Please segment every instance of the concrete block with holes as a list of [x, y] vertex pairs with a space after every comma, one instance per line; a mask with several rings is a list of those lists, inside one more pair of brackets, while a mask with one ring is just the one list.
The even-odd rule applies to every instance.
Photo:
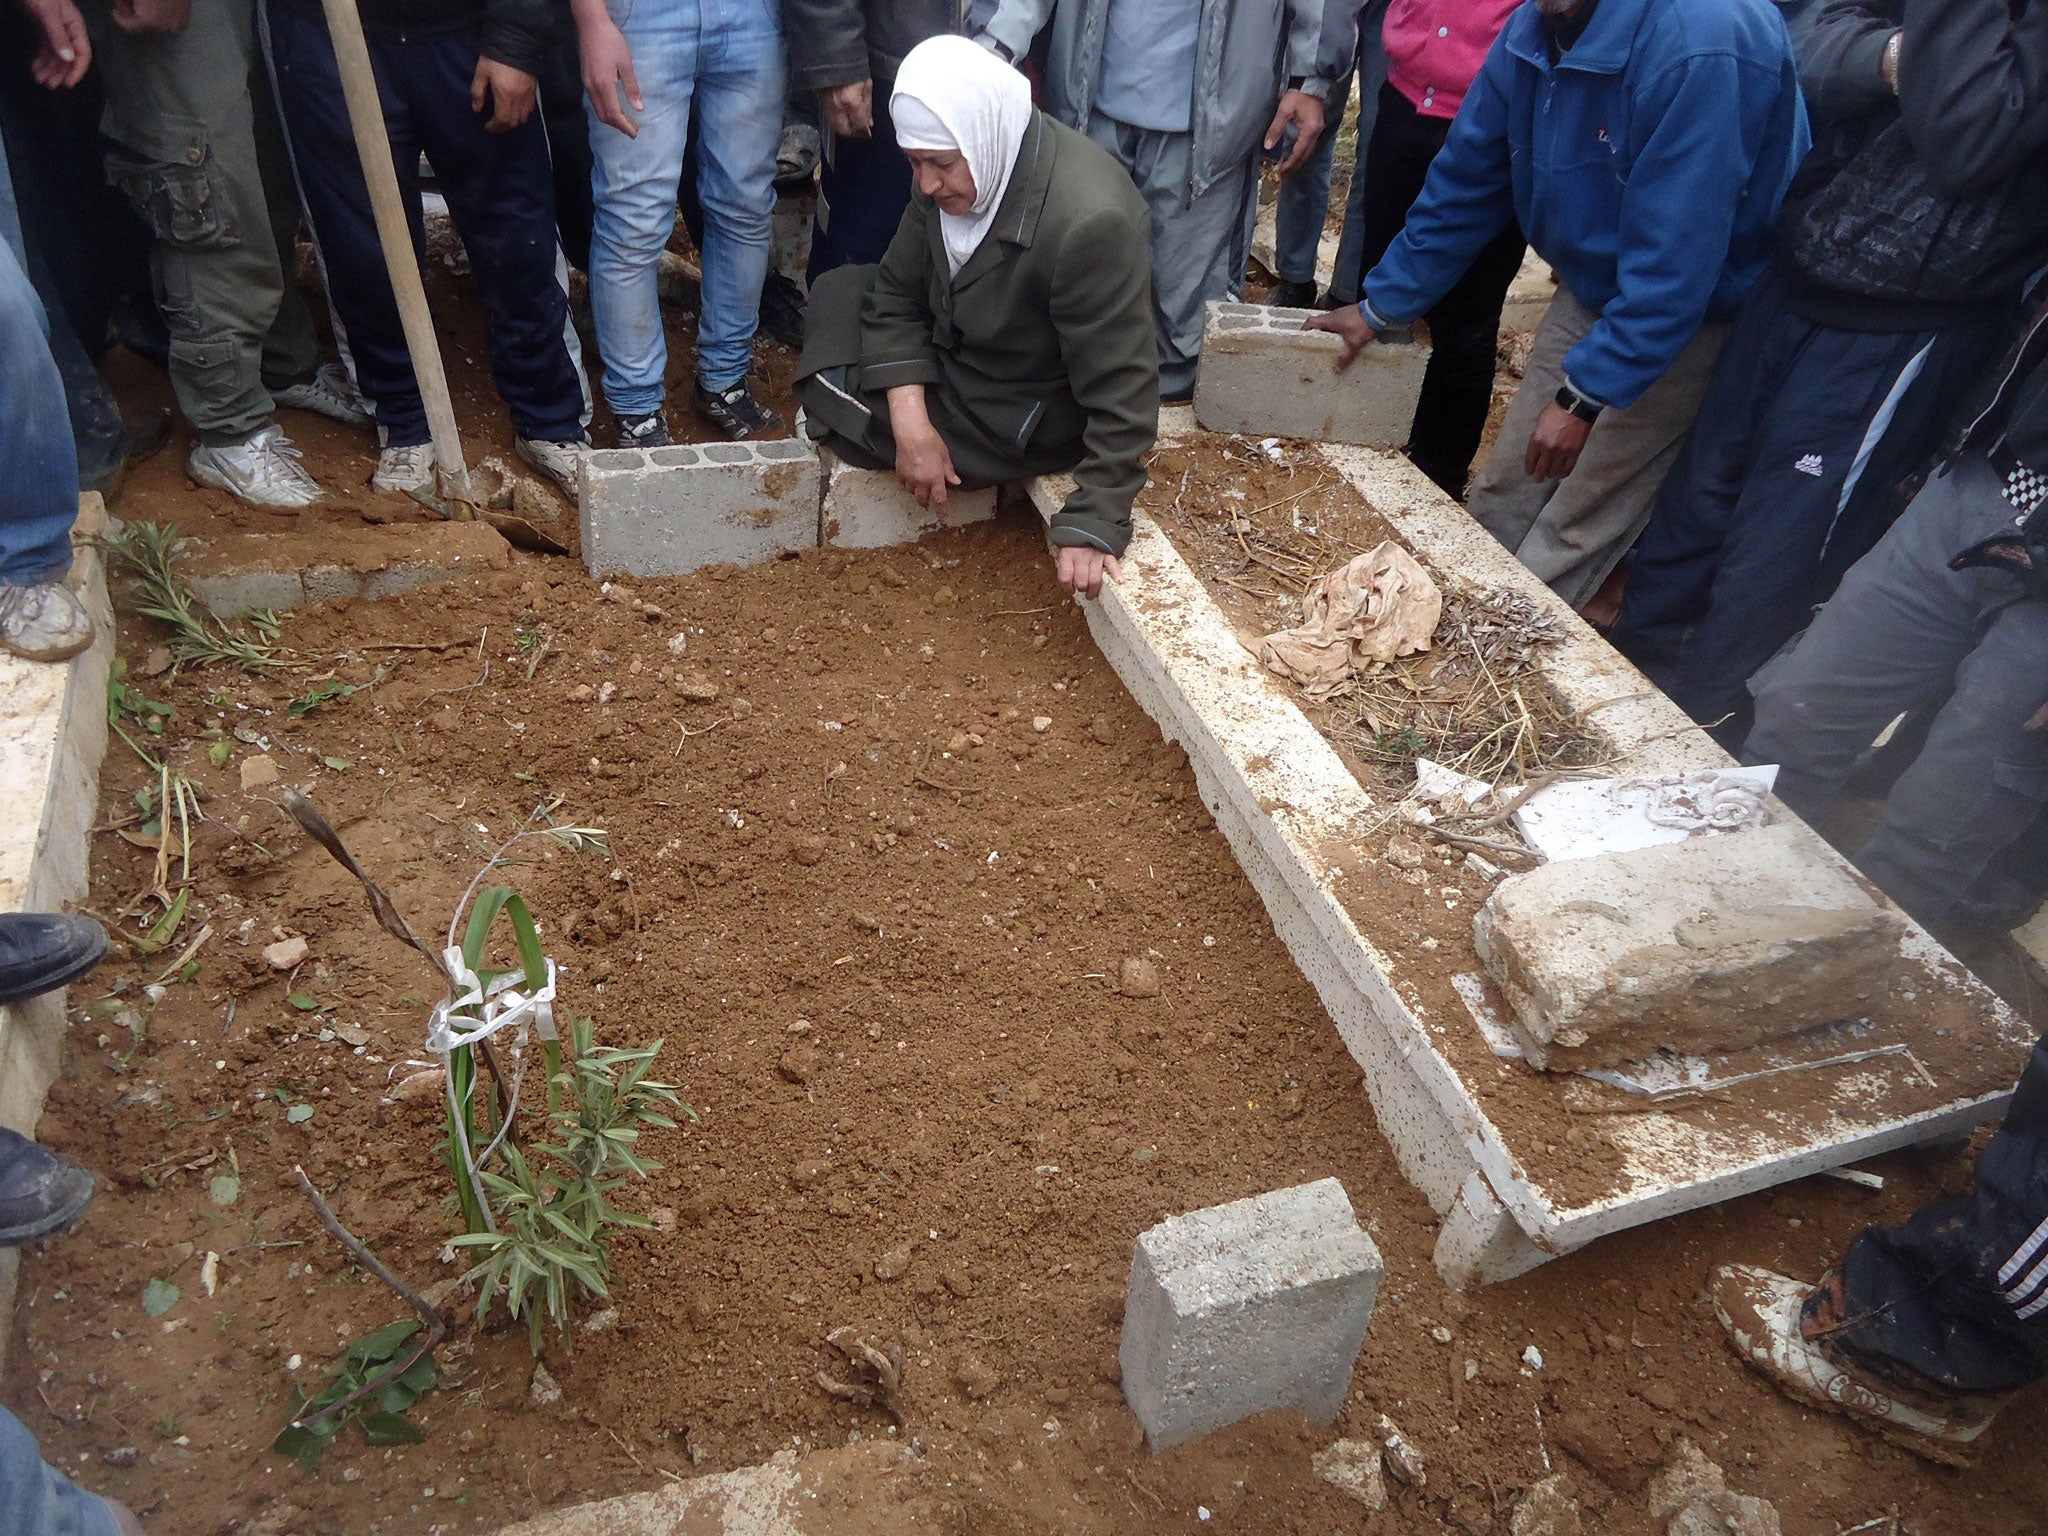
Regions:
[[1330, 333], [1301, 329], [1316, 311], [1224, 302], [1209, 303], [1194, 405], [1198, 424], [1209, 431], [1367, 445], [1399, 446], [1407, 441], [1430, 350], [1405, 333], [1389, 333], [1363, 351], [1343, 375], [1332, 370], [1342, 342]]
[[995, 516], [998, 493], [994, 487], [972, 492], [951, 491], [944, 516], [920, 506], [898, 483], [892, 472], [867, 470], [845, 463], [823, 449], [824, 479], [822, 543], [845, 548], [870, 548], [907, 543], [937, 529], [983, 521]]
[[579, 497], [583, 562], [593, 575], [627, 574], [647, 577], [685, 574], [717, 563], [754, 564], [818, 543], [823, 470], [816, 450], [799, 438], [767, 441], [592, 451], [584, 460]]
[[181, 571], [194, 594], [220, 617], [237, 617], [267, 610], [284, 611], [310, 603], [356, 597], [377, 600], [430, 584], [469, 578], [511, 566], [511, 547], [497, 531], [484, 522], [447, 522], [353, 529], [343, 547], [293, 534], [239, 533], [210, 538], [189, 556]]
[[1130, 1278], [1120, 1353], [1123, 1390], [1155, 1453], [1270, 1409], [1292, 1406], [1314, 1422], [1330, 1423], [1342, 1407], [1384, 1270], [1377, 1248], [1359, 1225], [1341, 1183], [1330, 1178], [1171, 1218], [1138, 1237]]

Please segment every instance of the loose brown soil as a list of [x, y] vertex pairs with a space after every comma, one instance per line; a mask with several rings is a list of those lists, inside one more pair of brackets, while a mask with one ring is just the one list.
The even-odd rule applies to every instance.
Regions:
[[[1973, 1474], [1942, 1470], [1768, 1390], [1724, 1349], [1701, 1291], [1713, 1263], [1744, 1258], [1816, 1275], [1857, 1230], [1962, 1182], [1960, 1153], [1883, 1158], [1881, 1195], [1820, 1178], [1622, 1235], [1471, 1298], [1448, 1294], [1428, 1261], [1437, 1225], [1374, 1129], [1356, 1070], [1205, 813], [1181, 756], [1134, 707], [1053, 585], [1036, 527], [1006, 520], [895, 552], [828, 553], [603, 591], [570, 562], [519, 555], [510, 570], [388, 601], [318, 607], [285, 619], [288, 672], [256, 680], [213, 670], [139, 680], [174, 709], [158, 749], [208, 793], [182, 939], [212, 925], [196, 977], [146, 1001], [163, 961], [119, 957], [74, 992], [71, 1052], [40, 1134], [101, 1174], [104, 1192], [76, 1234], [27, 1257], [0, 1396], [83, 1483], [130, 1501], [161, 1534], [482, 1531], [542, 1509], [893, 1429], [886, 1414], [841, 1403], [816, 1386], [830, 1329], [853, 1324], [905, 1350], [904, 1438], [921, 1447], [943, 1529], [966, 1532], [1505, 1532], [1516, 1491], [1557, 1469], [1598, 1531], [1647, 1531], [1642, 1482], [1680, 1434], [1698, 1441], [1741, 1489], [1775, 1498], [1792, 1536], [1826, 1536], [1896, 1508], [1901, 1531], [1986, 1536], [2039, 1529], [2045, 1478], [2028, 1436], [2041, 1395], [2016, 1403]], [[326, 812], [420, 930], [437, 931], [484, 854], [544, 798], [607, 832], [612, 858], [550, 850], [508, 871], [540, 911], [567, 1002], [617, 1044], [664, 1037], [661, 1065], [699, 1117], [644, 1144], [665, 1166], [626, 1197], [657, 1224], [615, 1247], [615, 1327], [548, 1344], [561, 1403], [530, 1407], [524, 1331], [458, 1329], [416, 1447], [373, 1451], [351, 1430], [314, 1476], [267, 1451], [291, 1391], [400, 1309], [322, 1235], [289, 1177], [301, 1165], [382, 1258], [423, 1287], [455, 1275], [434, 1105], [385, 1099], [418, 1056], [434, 984], [419, 960], [374, 927], [352, 882], [238, 774], [264, 749]], [[1114, 1385], [1121, 1298], [1134, 1235], [1166, 1215], [1333, 1173], [1386, 1255], [1387, 1280], [1338, 1425], [1274, 1413], [1153, 1459]], [[1310, 1475], [1311, 1451], [1391, 1413], [1428, 1458], [1429, 1482], [1374, 1518]], [[352, 500], [274, 522], [186, 486], [168, 454], [140, 470], [116, 514], [212, 527], [350, 528], [383, 508]], [[155, 855], [107, 831], [95, 837], [92, 907], [116, 921], [148, 886]], [[293, 421], [322, 477], [368, 472], [358, 435]], [[146, 771], [117, 740], [102, 772], [102, 820], [123, 822]], [[1110, 981], [1123, 957], [1151, 957], [1165, 978], [1157, 999], [1122, 998]], [[498, 418], [471, 361], [451, 357], [473, 435]], [[280, 933], [306, 936], [312, 957], [287, 979], [259, 956]], [[359, 690], [294, 718], [285, 707], [330, 673]], [[161, 634], [129, 613], [120, 646], [138, 670]], [[161, 1320], [139, 1304], [156, 1277], [183, 1293]], [[141, 1039], [91, 1004], [112, 996], [137, 1006]], [[877, 1259], [908, 1246], [899, 1278], [876, 1279]], [[217, 1295], [202, 1293], [205, 1255], [219, 1254]]]

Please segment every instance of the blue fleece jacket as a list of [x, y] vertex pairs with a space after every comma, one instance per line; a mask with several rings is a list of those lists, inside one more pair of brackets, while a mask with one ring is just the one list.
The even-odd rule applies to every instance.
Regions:
[[1364, 282], [1367, 320], [1377, 326], [1407, 324], [1432, 309], [1512, 216], [1571, 293], [1601, 319], [1563, 360], [1572, 387], [1605, 405], [1631, 405], [1665, 371], [1706, 320], [1729, 319], [1767, 264], [1782, 195], [1810, 140], [1786, 25], [1769, 0], [1601, 0], [1584, 34], [1553, 66], [1537, 5], [1526, 3], [1510, 17], [1464, 101], [1402, 232]]

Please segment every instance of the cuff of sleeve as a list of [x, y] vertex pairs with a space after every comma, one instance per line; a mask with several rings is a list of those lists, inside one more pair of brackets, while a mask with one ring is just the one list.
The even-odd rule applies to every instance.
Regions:
[[860, 381], [863, 388], [885, 389], [914, 384], [931, 385], [939, 382], [940, 375], [935, 356], [927, 355], [884, 359], [863, 358], [860, 363]]
[[1049, 534], [1052, 544], [1061, 547], [1093, 547], [1120, 559], [1133, 536], [1128, 522], [1120, 523], [1096, 514], [1062, 511], [1051, 518]]
[[864, 56], [860, 61], [831, 61], [804, 66], [791, 70], [791, 90], [822, 91], [853, 84], [872, 77], [869, 63]]
[[1361, 296], [1358, 302], [1362, 315], [1375, 332], [1383, 332], [1400, 329], [1408, 323], [1388, 318], [1371, 304], [1368, 298]]
[[541, 50], [532, 46], [532, 39], [520, 29], [506, 27], [486, 30], [479, 55], [536, 77], [543, 66]]
[[1567, 370], [1564, 374], [1564, 382], [1568, 388], [1592, 405], [1603, 411], [1614, 408], [1613, 403], [1595, 392], [1585, 387]]
[[975, 40], [985, 47], [989, 47], [993, 43], [1000, 43], [1009, 51], [1012, 63], [1023, 58], [1029, 51], [1033, 39], [1030, 35], [1020, 36], [1015, 35], [1016, 29], [999, 25], [1003, 20], [1000, 7], [997, 15], [991, 17], [989, 25]]
[[1334, 83], [1328, 79], [1311, 76], [1303, 80], [1297, 89], [1301, 92], [1322, 101], [1327, 105]]
[[1887, 98], [1892, 94], [1882, 75], [1882, 58], [1895, 31], [1878, 28], [1858, 37], [1844, 49], [1842, 75], [1846, 81], [1868, 92]]

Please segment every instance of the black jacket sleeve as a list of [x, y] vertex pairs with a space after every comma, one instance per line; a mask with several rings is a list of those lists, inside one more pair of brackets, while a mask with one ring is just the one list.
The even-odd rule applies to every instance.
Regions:
[[1816, 130], [1837, 122], [1859, 118], [1893, 102], [1892, 93], [1880, 74], [1881, 57], [1891, 34], [1899, 28], [1902, 0], [1833, 0], [1818, 17], [1798, 51], [1801, 86]]
[[932, 274], [929, 226], [933, 206], [923, 195], [914, 193], [863, 301], [860, 362], [862, 387], [884, 389], [910, 384], [931, 385], [940, 381], [938, 354], [932, 335], [934, 318], [928, 298]]
[[548, 0], [485, 0], [480, 52], [483, 56], [533, 75], [539, 75], [555, 41], [554, 15]]
[[2005, 0], [1905, 0], [1899, 100], [1905, 127], [1935, 186], [1953, 198], [1989, 190], [2048, 148], [2048, 4], [2031, 3], [2014, 14]]
[[869, 79], [871, 71], [864, 0], [781, 0], [781, 16], [790, 54], [790, 89], [821, 90]]

